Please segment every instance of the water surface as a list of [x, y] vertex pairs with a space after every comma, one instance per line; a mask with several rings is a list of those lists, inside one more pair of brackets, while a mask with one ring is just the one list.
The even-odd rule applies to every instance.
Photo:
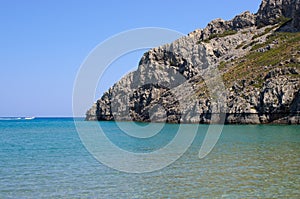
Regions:
[[[199, 150], [207, 129], [208, 125], [200, 125], [196, 138], [186, 153], [177, 161], [164, 169], [154, 172], [142, 174], [129, 174], [114, 170], [99, 163], [84, 147], [78, 135], [72, 118], [54, 119], [39, 118], [32, 120], [0, 120], [0, 198], [298, 198], [300, 194], [300, 126], [270, 125], [228, 125], [224, 127], [221, 137], [214, 149], [206, 158], [199, 160], [198, 155]], [[105, 129], [109, 138], [115, 142], [118, 146], [130, 151], [141, 152], [155, 151], [169, 142], [175, 135], [179, 125], [167, 125], [159, 135], [147, 140], [133, 139], [122, 133], [114, 122], [101, 122], [101, 126]]]

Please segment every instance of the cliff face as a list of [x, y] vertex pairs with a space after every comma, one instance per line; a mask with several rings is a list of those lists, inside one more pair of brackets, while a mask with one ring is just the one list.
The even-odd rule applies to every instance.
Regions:
[[152, 49], [144, 54], [140, 61], [138, 69], [124, 77], [111, 88], [87, 111], [86, 120], [114, 120], [158, 122], [187, 123], [202, 123], [219, 122], [213, 117], [217, 114], [220, 120], [224, 116], [226, 123], [281, 123], [300, 124], [300, 118], [300, 37], [299, 14], [300, 0], [263, 0], [259, 10], [256, 14], [245, 12], [228, 21], [217, 19], [209, 23], [205, 29], [195, 31], [169, 44]]
[[299, 31], [300, 29], [300, 0], [263, 0], [260, 6], [260, 8], [257, 14], [257, 25], [262, 26], [269, 25], [273, 25], [275, 24], [283, 17], [291, 18], [292, 20], [285, 28], [290, 31]]

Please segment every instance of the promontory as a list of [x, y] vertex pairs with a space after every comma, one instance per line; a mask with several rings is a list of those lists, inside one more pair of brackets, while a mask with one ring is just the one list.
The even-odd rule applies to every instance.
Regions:
[[128, 74], [110, 88], [86, 113], [86, 120], [111, 121], [109, 120], [152, 122], [187, 123], [200, 123], [223, 122], [231, 124], [264, 124], [268, 123], [291, 124], [300, 124], [300, 9], [300, 0], [263, 0], [258, 11], [254, 14], [247, 11], [238, 15], [231, 20], [227, 21], [220, 19], [216, 19], [209, 23], [206, 28], [196, 30], [172, 43], [154, 48], [145, 53], [139, 63], [137, 70]]

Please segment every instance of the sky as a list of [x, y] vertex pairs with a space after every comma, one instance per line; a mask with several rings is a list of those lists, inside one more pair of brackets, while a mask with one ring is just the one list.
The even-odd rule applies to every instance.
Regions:
[[[259, 9], [260, 0], [243, 1], [231, 0], [212, 0], [208, 1], [196, 0], [183, 1], [159, 0], [146, 1], [142, 0], [130, 0], [126, 1], [118, 0], [103, 1], [65, 0], [0, 0], [0, 103], [0, 117], [30, 116], [43, 117], [65, 117], [72, 116], [72, 96], [74, 81], [82, 63], [92, 50], [100, 43], [121, 32], [136, 28], [151, 27], [167, 28], [187, 34], [198, 28], [204, 28], [212, 19], [221, 18], [227, 20], [231, 19], [236, 15], [245, 11], [255, 12]], [[100, 97], [102, 93], [125, 74], [136, 67], [141, 56], [146, 50], [129, 53], [112, 64], [111, 69], [107, 75], [97, 88], [96, 97]]]

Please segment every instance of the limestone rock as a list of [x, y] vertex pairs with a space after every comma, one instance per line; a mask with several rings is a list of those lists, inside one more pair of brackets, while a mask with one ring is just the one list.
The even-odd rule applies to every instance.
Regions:
[[[278, 41], [264, 45], [270, 35], [275, 31], [300, 31], [299, 16], [299, 0], [263, 0], [257, 14], [245, 12], [228, 21], [217, 19], [209, 23], [206, 28], [196, 30], [172, 43], [152, 49], [145, 53], [141, 59], [137, 70], [125, 76], [105, 93], [86, 113], [86, 120], [111, 120], [134, 121], [179, 123], [200, 123], [221, 122], [239, 124], [278, 123], [293, 124], [300, 124], [300, 90], [299, 67], [286, 67], [289, 65], [294, 66], [299, 64], [300, 52], [295, 52], [286, 60], [282, 60], [278, 65], [262, 65], [260, 75], [263, 82], [258, 82], [250, 77], [245, 72], [243, 80], [235, 79], [231, 87], [227, 88], [218, 83], [223, 79], [217, 78], [228, 71], [233, 64], [240, 64], [246, 61], [246, 57], [252, 49], [254, 44], [259, 45], [255, 53], [265, 53], [282, 44]], [[292, 18], [287, 24], [280, 23], [282, 18]], [[226, 121], [220, 121], [224, 117]], [[213, 117], [218, 119], [213, 121]], [[247, 68], [251, 69], [251, 65]]]
[[298, 31], [300, 30], [300, 0], [263, 0], [257, 13], [257, 25], [261, 26], [272, 25], [278, 23], [283, 17], [287, 18], [291, 18], [293, 20], [286, 26], [285, 30], [289, 30]]

